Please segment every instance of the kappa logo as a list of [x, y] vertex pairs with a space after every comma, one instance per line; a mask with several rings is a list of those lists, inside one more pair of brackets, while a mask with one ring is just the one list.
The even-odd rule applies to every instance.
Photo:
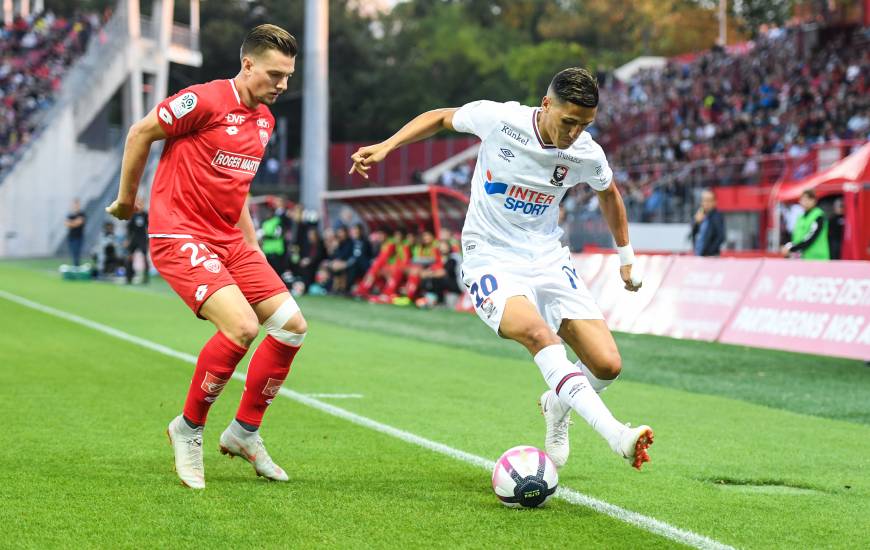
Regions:
[[231, 136], [233, 136], [237, 134], [239, 130], [237, 126], [230, 126], [226, 128], [226, 133]]
[[562, 165], [556, 165], [551, 179], [550, 184], [558, 187], [562, 186], [569, 170], [568, 166]]
[[206, 294], [208, 290], [208, 285], [203, 284], [198, 286], [195, 293], [195, 297], [196, 301], [202, 301]]
[[283, 380], [268, 378], [263, 390], [262, 394], [268, 397], [275, 397], [278, 393], [283, 383]]
[[201, 389], [207, 393], [216, 396], [222, 391], [230, 379], [222, 379], [207, 371], [206, 374], [201, 385]]
[[179, 119], [194, 110], [197, 104], [198, 99], [195, 93], [191, 92], [187, 92], [169, 102], [169, 106], [176, 119]]
[[511, 162], [510, 159], [515, 157], [514, 153], [511, 150], [507, 148], [500, 148], [500, 154], [497, 156], [501, 159], [509, 163]]
[[269, 132], [263, 129], [260, 129], [259, 132], [260, 141], [261, 141], [263, 147], [266, 147], [270, 137]]
[[167, 124], [171, 126], [173, 124], [173, 120], [172, 116], [166, 108], [167, 107], [161, 107], [158, 111], [158, 116]]
[[233, 113], [226, 114], [226, 121], [231, 124], [243, 124], [247, 118], [243, 115]]

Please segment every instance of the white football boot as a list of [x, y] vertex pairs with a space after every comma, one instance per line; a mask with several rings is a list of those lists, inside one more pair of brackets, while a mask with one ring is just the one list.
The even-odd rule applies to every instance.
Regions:
[[175, 470], [182, 483], [186, 486], [193, 489], [205, 489], [202, 443], [203, 427], [195, 429], [189, 427], [180, 415], [171, 421], [167, 429], [167, 434], [174, 451], [175, 463]]
[[553, 463], [558, 468], [563, 467], [567, 461], [570, 452], [568, 431], [571, 423], [571, 408], [563, 404], [553, 390], [547, 390], [542, 394], [539, 403], [546, 425], [545, 449]]
[[236, 431], [245, 429], [239, 426], [234, 430], [234, 422], [220, 435], [220, 452], [231, 458], [237, 456], [241, 457], [252, 465], [257, 475], [273, 481], [288, 481], [288, 476], [282, 468], [275, 464], [266, 450], [262, 439], [258, 432], [248, 432], [240, 436]]
[[649, 426], [643, 425], [636, 428], [627, 425], [625, 430], [621, 433], [616, 443], [614, 450], [630, 462], [634, 468], [640, 470], [643, 464], [651, 460], [646, 450], [653, 444], [654, 435], [653, 431]]

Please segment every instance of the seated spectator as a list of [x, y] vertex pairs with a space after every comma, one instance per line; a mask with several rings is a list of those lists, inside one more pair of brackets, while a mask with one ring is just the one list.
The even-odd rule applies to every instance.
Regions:
[[317, 273], [323, 260], [326, 256], [325, 246], [322, 240], [319, 232], [316, 226], [312, 226], [307, 229], [306, 234], [301, 243], [300, 248], [298, 262], [295, 267], [294, 273], [304, 286], [300, 289], [304, 292], [311, 288], [315, 281]]
[[409, 254], [407, 249], [405, 231], [398, 229], [393, 232], [392, 236], [384, 241], [378, 254], [354, 292], [355, 297], [370, 298], [375, 294], [383, 294], [383, 289], [388, 286], [388, 282], [395, 278], [395, 273], [402, 270]]
[[448, 296], [458, 297], [462, 292], [459, 281], [459, 267], [461, 263], [461, 254], [453, 250], [449, 241], [439, 240], [438, 245], [441, 261], [440, 265], [433, 265], [421, 272], [421, 295], [414, 303], [419, 307], [430, 307], [436, 304], [448, 304]]
[[433, 277], [435, 272], [443, 271], [443, 261], [440, 250], [431, 232], [425, 230], [421, 236], [420, 242], [411, 246], [411, 257], [405, 269], [406, 282], [404, 291], [404, 295], [412, 300], [417, 300], [421, 279]]

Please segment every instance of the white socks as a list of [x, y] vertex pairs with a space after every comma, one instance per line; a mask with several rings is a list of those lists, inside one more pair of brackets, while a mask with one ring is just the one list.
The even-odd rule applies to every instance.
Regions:
[[612, 383], [616, 380], [616, 378], [608, 380], [598, 379], [588, 368], [582, 361], [578, 360], [575, 364], [576, 367], [582, 370], [588, 381], [595, 391], [600, 394]]
[[[539, 367], [549, 387], [553, 389], [560, 401], [574, 410], [615, 449], [618, 445], [620, 435], [626, 427], [615, 419], [601, 399], [585, 373], [588, 369], [575, 365], [568, 360], [565, 348], [562, 344], [546, 346], [534, 356], [534, 361]], [[602, 381], [592, 378], [600, 383], [605, 382], [604, 387], [611, 381]]]
[[233, 419], [230, 424], [229, 429], [233, 435], [242, 440], [245, 440], [257, 434], [257, 431], [252, 432], [246, 429], [235, 419]]

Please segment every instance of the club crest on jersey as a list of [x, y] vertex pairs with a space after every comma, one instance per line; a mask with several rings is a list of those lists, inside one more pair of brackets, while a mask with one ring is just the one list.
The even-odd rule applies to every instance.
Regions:
[[212, 273], [216, 273], [220, 272], [221, 268], [221, 264], [219, 260], [215, 259], [210, 259], [205, 261], [203, 265], [204, 265], [205, 269]]
[[264, 129], [260, 129], [259, 131], [259, 135], [261, 143], [263, 147], [266, 147], [270, 137], [269, 133], [265, 130]]
[[509, 211], [521, 213], [532, 216], [542, 216], [554, 202], [555, 195], [540, 192], [533, 189], [515, 185], [511, 185], [503, 182], [495, 181], [490, 171], [487, 169], [484, 189], [487, 195], [506, 195], [502, 206]]
[[564, 165], [556, 165], [551, 179], [550, 184], [558, 187], [562, 186], [567, 175], [569, 168]]
[[180, 119], [181, 118], [193, 110], [197, 104], [197, 97], [195, 93], [191, 92], [187, 92], [169, 102], [169, 106], [176, 119]]

